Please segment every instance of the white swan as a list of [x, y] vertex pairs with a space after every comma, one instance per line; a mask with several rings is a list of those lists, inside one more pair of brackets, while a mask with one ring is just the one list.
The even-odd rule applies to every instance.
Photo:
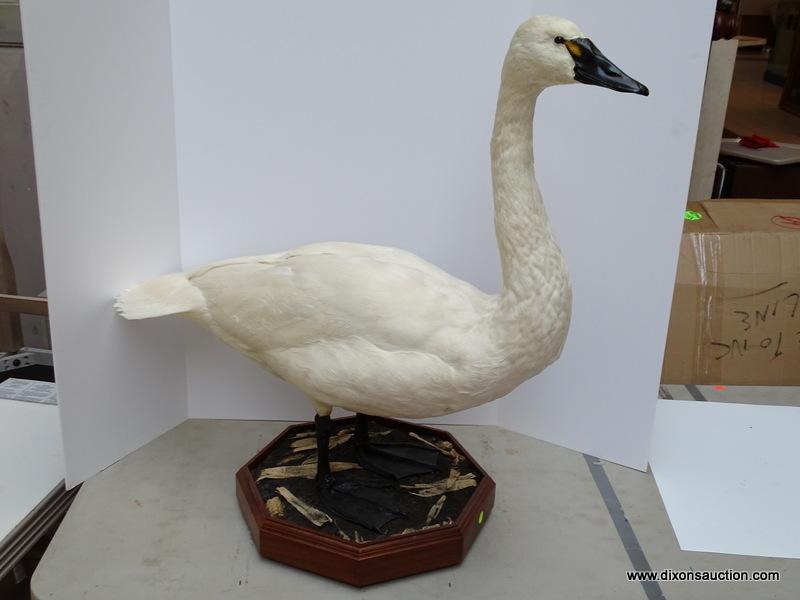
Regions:
[[504, 284], [500, 295], [489, 295], [412, 254], [395, 248], [338, 242], [312, 244], [286, 252], [221, 261], [184, 274], [172, 274], [140, 284], [119, 296], [116, 306], [122, 316], [133, 320], [178, 313], [199, 323], [239, 351], [306, 393], [321, 416], [335, 407], [382, 416], [417, 418], [447, 414], [499, 398], [552, 363], [560, 355], [570, 320], [570, 288], [564, 259], [552, 234], [533, 172], [532, 125], [535, 99], [545, 87], [580, 80], [643, 94], [646, 89], [612, 67], [571, 21], [555, 17], [535, 17], [521, 24], [513, 38], [504, 63], [491, 148], [496, 230]]
[[313, 244], [282, 253], [229, 259], [186, 273], [168, 275], [141, 284], [119, 296], [116, 307], [128, 320], [179, 314], [202, 325], [231, 346], [307, 394], [320, 418], [328, 416], [334, 406], [372, 415], [416, 418], [447, 414], [498, 399], [546, 367], [560, 355], [570, 320], [571, 294], [566, 265], [551, 230], [533, 172], [532, 127], [535, 100], [545, 87], [578, 81], [646, 95], [647, 89], [617, 69], [569, 20], [547, 16], [526, 20], [514, 34], [504, 63], [491, 148], [496, 232], [502, 266], [503, 287], [500, 295], [489, 295], [410, 253], [395, 248], [336, 242]]

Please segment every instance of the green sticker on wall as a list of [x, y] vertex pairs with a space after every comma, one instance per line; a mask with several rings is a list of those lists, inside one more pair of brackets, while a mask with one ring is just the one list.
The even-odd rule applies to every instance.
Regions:
[[703, 217], [701, 213], [697, 211], [691, 210], [686, 210], [684, 214], [685, 220], [690, 221], [697, 221], [702, 219]]

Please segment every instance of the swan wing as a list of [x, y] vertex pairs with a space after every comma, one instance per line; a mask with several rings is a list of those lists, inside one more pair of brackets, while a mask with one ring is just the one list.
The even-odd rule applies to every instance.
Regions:
[[355, 337], [363, 338], [385, 349], [431, 351], [442, 333], [449, 329], [468, 330], [486, 309], [491, 297], [412, 254], [391, 248], [338, 244], [316, 244], [283, 254], [241, 258], [214, 264], [187, 275], [189, 280], [205, 297], [207, 315], [220, 330], [237, 338], [253, 352], [299, 347], [321, 341]]
[[378, 415], [401, 417], [422, 417], [450, 413], [489, 399], [485, 374], [493, 369], [485, 325], [496, 299], [408, 252], [391, 248], [350, 244], [316, 244], [281, 254], [239, 258], [217, 263], [186, 275], [191, 283], [204, 296], [205, 304], [198, 318], [223, 340], [306, 393], [317, 402]]

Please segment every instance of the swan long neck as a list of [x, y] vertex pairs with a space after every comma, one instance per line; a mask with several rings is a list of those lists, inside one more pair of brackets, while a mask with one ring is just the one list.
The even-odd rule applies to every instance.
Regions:
[[[500, 90], [491, 145], [492, 175], [495, 209], [495, 227], [502, 268], [503, 287], [499, 299], [496, 316], [515, 355], [522, 360], [538, 359], [548, 364], [557, 357], [563, 344], [570, 313], [571, 295], [564, 259], [551, 232], [549, 221], [534, 175], [533, 148], [533, 122], [535, 103], [542, 88], [515, 88], [504, 81]], [[537, 357], [533, 357], [523, 348], [535, 344]]]
[[555, 244], [542, 198], [535, 180], [533, 154], [533, 135], [532, 130], [535, 104], [541, 90], [535, 89], [524, 93], [516, 92], [504, 83], [500, 90], [491, 145], [492, 174], [495, 208], [495, 226], [501, 261], [503, 282], [502, 297], [509, 299], [522, 299], [535, 291], [532, 287], [533, 280], [544, 275], [545, 265], [541, 265], [538, 259], [542, 251], [551, 250]]

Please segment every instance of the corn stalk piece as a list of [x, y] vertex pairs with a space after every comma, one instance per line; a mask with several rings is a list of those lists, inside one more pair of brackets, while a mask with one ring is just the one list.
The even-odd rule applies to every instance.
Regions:
[[[297, 465], [290, 465], [271, 467], [262, 469], [256, 481], [259, 482], [265, 479], [282, 479], [302, 477], [308, 479], [314, 478], [317, 472], [317, 462]], [[330, 462], [330, 472], [336, 472], [362, 468], [357, 463], [345, 462]]]
[[461, 474], [455, 469], [451, 469], [450, 476], [446, 479], [431, 483], [419, 483], [412, 485], [406, 485], [400, 487], [411, 490], [414, 490], [409, 493], [421, 497], [431, 497], [471, 487], [477, 486], [476, 475], [473, 473]]
[[427, 516], [426, 520], [425, 525], [430, 525], [434, 519], [438, 517], [442, 509], [446, 499], [446, 495], [441, 495], [431, 508]]
[[284, 487], [278, 487], [276, 490], [285, 500], [308, 520], [316, 526], [320, 527], [328, 523], [332, 523], [333, 519], [325, 513], [308, 504], [294, 495], [291, 491]]

